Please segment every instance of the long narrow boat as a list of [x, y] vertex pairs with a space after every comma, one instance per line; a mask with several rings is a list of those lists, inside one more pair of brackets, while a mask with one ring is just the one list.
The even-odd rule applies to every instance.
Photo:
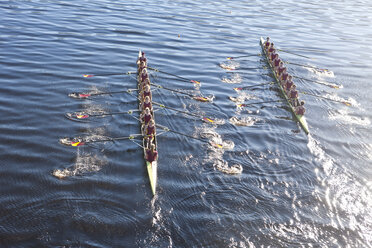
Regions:
[[305, 116], [296, 114], [295, 109], [292, 105], [285, 91], [280, 83], [280, 82], [273, 67], [270, 62], [267, 52], [264, 47], [264, 43], [265, 41], [263, 37], [260, 38], [260, 43], [262, 50], [265, 55], [267, 62], [269, 65], [275, 79], [276, 83], [277, 83], [280, 90], [291, 110], [296, 119], [299, 123], [302, 128], [305, 132], [307, 134], [309, 134], [309, 131], [307, 122]]
[[[143, 137], [143, 146], [144, 158], [147, 169], [148, 174], [152, 192], [154, 196], [156, 194], [157, 176], [157, 160], [152, 162], [147, 161], [146, 158], [146, 143], [145, 145], [146, 140], [145, 138], [146, 136], [141, 126], [141, 133]], [[137, 66], [137, 86], [139, 95], [138, 99], [139, 103], [139, 110], [140, 114], [142, 112], [141, 105], [141, 98], [140, 93], [141, 95], [140, 82], [140, 73], [138, 69], [139, 65], [138, 63]], [[154, 139], [153, 143], [155, 144], [156, 150], [158, 149], [156, 135], [154, 135]], [[140, 50], [139, 52], [138, 59], [142, 56], [142, 52]], [[155, 117], [153, 111], [152, 114], [152, 118], [155, 122]]]

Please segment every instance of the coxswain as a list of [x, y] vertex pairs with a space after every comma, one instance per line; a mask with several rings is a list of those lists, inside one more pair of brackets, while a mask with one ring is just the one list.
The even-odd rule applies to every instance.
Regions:
[[141, 109], [143, 110], [147, 108], [149, 108], [151, 112], [152, 110], [152, 103], [149, 96], [146, 96], [142, 102], [141, 103]]
[[147, 95], [150, 99], [150, 100], [152, 99], [151, 88], [150, 90], [150, 85], [146, 84], [148, 85], [144, 85], [142, 92], [142, 99], [143, 101], [145, 97], [146, 98]]
[[152, 144], [151, 147], [151, 149], [147, 149], [146, 152], [146, 160], [151, 163], [152, 162], [157, 160], [158, 151], [157, 153], [156, 149], [155, 144]]
[[264, 41], [264, 46], [266, 50], [270, 47], [270, 39], [271, 38], [267, 37], [265, 43]]
[[298, 105], [295, 109], [295, 113], [298, 115], [304, 115], [306, 110], [305, 109], [304, 104], [306, 103], [303, 101], [301, 101], [299, 105], [299, 107]]
[[140, 62], [145, 61], [146, 63], [146, 59], [145, 54], [144, 52], [141, 52], [141, 56], [139, 58], [137, 62]]
[[147, 108], [144, 110], [145, 111], [141, 113], [140, 119], [143, 125], [147, 125], [152, 119], [152, 114], [149, 108]]

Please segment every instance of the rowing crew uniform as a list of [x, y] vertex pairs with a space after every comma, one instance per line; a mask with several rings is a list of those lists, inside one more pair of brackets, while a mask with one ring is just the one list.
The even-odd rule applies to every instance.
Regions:
[[265, 42], [264, 41], [264, 46], [266, 50], [270, 47], [270, 43], [269, 38], [268, 36]]
[[280, 61], [279, 57], [277, 57], [277, 58], [273, 60], [273, 64], [274, 68], [276, 68], [280, 66], [281, 59]]
[[278, 54], [277, 54], [274, 52], [270, 54], [270, 58], [269, 56], [271, 62], [274, 61], [274, 60], [279, 58]]
[[144, 90], [142, 94], [143, 98], [143, 99], [148, 96], [151, 100], [151, 91], [146, 91]]
[[287, 72], [283, 72], [281, 76], [281, 80], [285, 82], [286, 81], [287, 81], [289, 74]]
[[306, 110], [305, 109], [303, 105], [301, 105], [295, 108], [295, 113], [298, 115], [304, 115]]
[[142, 117], [142, 122], [146, 125], [152, 120], [152, 116], [151, 113], [149, 114], [144, 113]]
[[146, 159], [148, 162], [152, 162], [157, 160], [157, 158], [158, 152], [156, 150], [148, 149], [146, 151]]
[[155, 133], [155, 125], [150, 125], [150, 124], [146, 126], [145, 130], [145, 134], [152, 140]]
[[288, 93], [294, 85], [294, 84], [292, 80], [287, 80], [284, 85], [284, 88]]
[[148, 102], [144, 101], [142, 105], [142, 109], [150, 108], [148, 109], [152, 110], [152, 105], [151, 101]]

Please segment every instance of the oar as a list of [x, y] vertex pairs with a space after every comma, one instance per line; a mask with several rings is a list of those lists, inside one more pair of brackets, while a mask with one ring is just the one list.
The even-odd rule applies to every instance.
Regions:
[[209, 98], [201, 96], [191, 94], [181, 91], [168, 88], [162, 86], [154, 83], [152, 83], [150, 84], [160, 89], [164, 89], [169, 91], [181, 94], [186, 95], [195, 100], [203, 102], [210, 102], [211, 100]]
[[244, 90], [252, 88], [259, 86], [270, 84], [272, 85], [275, 83], [273, 82], [265, 82], [267, 83], [263, 83], [249, 86], [241, 87], [237, 87], [233, 89], [237, 91], [241, 90]]
[[316, 59], [306, 56], [295, 53], [285, 50], [281, 49], [276, 49], [279, 51], [280, 51], [291, 54], [301, 57], [314, 60]]
[[187, 82], [195, 83], [196, 84], [200, 84], [200, 82], [195, 80], [193, 80], [186, 78], [173, 74], [166, 72], [160, 70], [155, 68], [149, 67], [146, 68], [157, 72], [158, 72], [168, 75], [173, 76], [177, 78], [181, 79]]
[[85, 99], [92, 96], [104, 95], [109, 94], [126, 93], [131, 93], [132, 91], [136, 91], [139, 89], [126, 89], [128, 90], [116, 91], [111, 92], [93, 93], [75, 92], [70, 93], [68, 96], [74, 98], [81, 99]]
[[347, 106], [351, 106], [351, 103], [346, 101], [342, 101], [333, 99], [319, 95], [314, 94], [307, 92], [300, 92], [300, 93], [316, 97], [324, 99], [331, 101], [342, 103], [346, 105]]
[[255, 56], [261, 56], [261, 54], [253, 54], [249, 55], [246, 55], [234, 57], [227, 57], [228, 60], [238, 59], [243, 58]]
[[328, 71], [328, 69], [324, 69], [312, 66], [301, 64], [290, 62], [286, 61], [288, 62], [284, 62], [284, 63], [298, 66], [309, 68], [314, 69], [320, 71]]
[[249, 70], [262, 69], [266, 67], [238, 67], [240, 68], [232, 69], [226, 69], [229, 70]]
[[257, 104], [269, 103], [276, 102], [282, 102], [285, 100], [272, 100], [268, 101], [256, 102], [244, 104], [239, 104], [236, 106], [240, 107], [244, 107]]
[[157, 124], [156, 126], [163, 130], [167, 132], [170, 132], [183, 136], [197, 140], [198, 140], [204, 143], [210, 144], [217, 148], [223, 148], [223, 146], [224, 145], [220, 144], [213, 143], [204, 139], [199, 138], [195, 137], [193, 137], [193, 136], [178, 132], [179, 131], [170, 130], [168, 127]]
[[322, 82], [318, 81], [305, 78], [292, 75], [295, 78], [301, 79], [306, 81], [313, 82], [318, 84], [325, 85], [332, 88], [339, 89], [340, 87], [341, 86], [330, 83], [326, 82]]
[[159, 106], [159, 107], [168, 109], [172, 110], [176, 112], [182, 113], [187, 115], [195, 117], [200, 118], [204, 121], [206, 122], [213, 123], [214, 121], [213, 119], [199, 115], [192, 113], [184, 111], [183, 111], [170, 107], [164, 105], [156, 102], [152, 102], [152, 104]]
[[68, 113], [64, 114], [69, 118], [74, 119], [87, 119], [93, 117], [98, 117], [109, 116], [123, 114], [131, 114], [134, 112], [139, 112], [139, 110], [128, 110], [130, 111], [120, 112], [103, 113], [101, 114], [91, 114], [84, 112], [78, 112]]
[[98, 74], [83, 74], [83, 77], [87, 78], [101, 76], [106, 76], [121, 75], [126, 75], [135, 74], [138, 72], [132, 71], [127, 71], [129, 72], [114, 73]]
[[117, 138], [110, 137], [110, 138], [94, 140], [90, 140], [86, 138], [82, 137], [78, 137], [70, 138], [71, 137], [62, 138], [60, 139], [60, 143], [64, 145], [69, 146], [76, 147], [85, 145], [90, 143], [103, 142], [108, 142], [108, 141], [112, 142], [120, 140], [129, 140], [134, 139], [139, 136], [142, 136], [142, 134], [133, 134], [133, 135], [121, 137], [115, 137]]

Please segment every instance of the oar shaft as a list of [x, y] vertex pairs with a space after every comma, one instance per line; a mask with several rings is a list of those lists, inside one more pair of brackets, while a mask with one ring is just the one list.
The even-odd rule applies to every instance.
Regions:
[[303, 94], [312, 96], [320, 98], [331, 101], [336, 102], [342, 103], [347, 105], [351, 105], [350, 103], [346, 101], [342, 101], [334, 99], [333, 99], [319, 95], [308, 92], [299, 92]]
[[174, 92], [181, 94], [182, 94], [186, 95], [190, 97], [194, 97], [196, 95], [194, 95], [180, 91], [168, 88], [162, 86], [157, 84], [152, 83], [150, 84], [158, 88], [163, 89]]
[[183, 77], [170, 73], [163, 71], [160, 70], [155, 68], [149, 67], [147, 67], [148, 69], [158, 72], [168, 75], [184, 80], [184, 81], [188, 82], [201, 83], [198, 81], [193, 80]]
[[165, 131], [171, 132], [183, 136], [197, 140], [201, 141], [202, 142], [207, 143], [209, 142], [203, 139], [197, 138], [190, 135], [185, 134], [177, 131], [171, 130], [168, 128], [164, 126], [157, 124], [156, 126], [164, 130]]
[[276, 49], [279, 51], [280, 51], [291, 54], [301, 57], [309, 59], [313, 59], [313, 58], [306, 56], [295, 53], [285, 50], [281, 49]]
[[272, 100], [268, 101], [256, 102], [244, 104], [240, 104], [240, 106], [243, 106], [241, 107], [246, 106], [258, 104], [268, 103], [277, 102], [281, 102], [285, 100]]
[[258, 85], [253, 85], [249, 86], [241, 87], [241, 89], [247, 89], [252, 88], [258, 86], [266, 85], [269, 84], [273, 84], [273, 82], [265, 82], [267, 83], [256, 84]]
[[192, 116], [197, 117], [199, 117], [203, 118], [204, 117], [195, 114], [184, 111], [183, 111], [170, 107], [164, 105], [156, 102], [152, 102], [152, 104], [159, 106], [163, 108], [169, 109], [177, 112]]

